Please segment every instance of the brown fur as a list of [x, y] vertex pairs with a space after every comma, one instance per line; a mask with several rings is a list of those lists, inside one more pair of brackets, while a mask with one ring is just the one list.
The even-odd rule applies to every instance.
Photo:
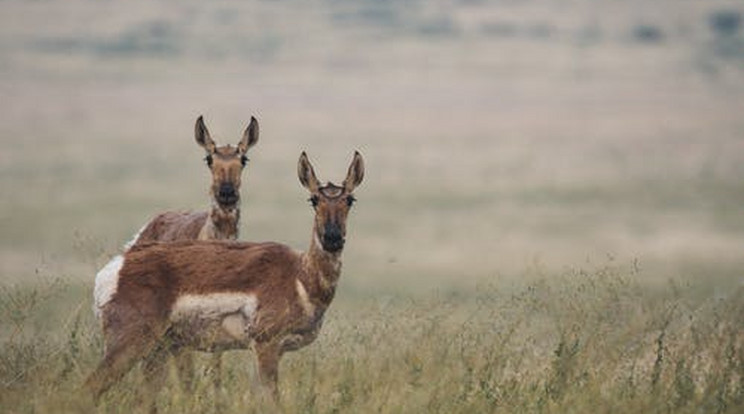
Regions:
[[[125, 253], [124, 263], [119, 272], [117, 291], [103, 308], [105, 356], [86, 384], [96, 398], [114, 383], [139, 360], [144, 359], [152, 378], [162, 377], [162, 353], [177, 353], [186, 348], [216, 351], [227, 348], [245, 348], [252, 345], [256, 352], [260, 378], [278, 398], [278, 364], [283, 353], [298, 349], [310, 343], [317, 337], [324, 314], [334, 297], [341, 267], [339, 241], [334, 237], [327, 238], [324, 232], [345, 232], [345, 223], [353, 197], [351, 191], [362, 182], [363, 164], [360, 154], [356, 153], [343, 188], [330, 184], [321, 188], [306, 157], [303, 152], [298, 170], [302, 182], [314, 198], [315, 218], [310, 246], [306, 253], [299, 253], [286, 246], [275, 243], [250, 243], [207, 241], [181, 241], [170, 243], [141, 243]], [[204, 295], [216, 293], [243, 293], [255, 296], [257, 303], [245, 340], [236, 340], [232, 343], [207, 341], [200, 335], [200, 326], [184, 322], [174, 323], [170, 318], [177, 300], [185, 295]], [[307, 293], [304, 299], [298, 292], [298, 281]], [[154, 393], [159, 386], [160, 379], [147, 388]]]
[[[230, 145], [216, 147], [200, 115], [195, 126], [195, 138], [197, 143], [205, 149], [212, 178], [209, 192], [212, 200], [212, 209], [208, 212], [168, 212], [159, 214], [144, 227], [134, 244], [151, 241], [202, 240], [234, 240], [238, 239], [240, 212], [239, 208], [241, 179], [246, 151], [258, 141], [258, 122], [253, 117], [240, 142], [234, 147]], [[225, 204], [218, 196], [221, 186], [227, 184], [233, 187], [237, 197], [234, 203]]]
[[[256, 295], [259, 303], [258, 318], [261, 322], [251, 334], [259, 343], [274, 337], [283, 332], [291, 332], [308, 328], [309, 319], [303, 316], [303, 310], [299, 303], [295, 287], [295, 279], [300, 279], [306, 288], [311, 301], [322, 314], [334, 296], [335, 284], [325, 288], [317, 282], [319, 269], [325, 267], [317, 260], [305, 260], [303, 255], [284, 245], [273, 243], [251, 243], [206, 241], [202, 242], [180, 241], [172, 243], [146, 243], [135, 247], [128, 252], [120, 275], [117, 293], [104, 308], [104, 332], [115, 330], [112, 324], [119, 323], [129, 326], [149, 324], [149, 329], [164, 334], [161, 324], [166, 325], [175, 300], [180, 296], [190, 294], [229, 293], [241, 292]], [[182, 346], [191, 346], [185, 337], [173, 343]], [[321, 253], [321, 263], [337, 260]], [[332, 272], [323, 277], [331, 278], [335, 282], [338, 278], [338, 272]]]
[[[154, 217], [143, 229], [134, 241], [134, 245], [155, 241], [200, 240], [235, 240], [239, 237], [240, 203], [240, 190], [242, 174], [247, 158], [244, 154], [258, 141], [259, 129], [257, 120], [252, 117], [249, 125], [246, 129], [240, 142], [235, 147], [228, 145], [217, 147], [200, 115], [195, 124], [195, 141], [205, 150], [207, 163], [212, 176], [209, 192], [212, 206], [210, 212], [165, 212]], [[190, 355], [184, 354], [177, 359], [179, 375], [187, 388], [191, 388], [191, 382], [194, 372], [194, 361]], [[218, 196], [222, 184], [229, 184], [234, 188], [236, 199], [234, 203], [225, 204]], [[221, 366], [221, 359], [219, 354], [215, 354], [211, 364], [215, 388], [220, 388]]]
[[197, 239], [199, 234], [204, 227], [209, 217], [208, 212], [166, 212], [158, 215], [149, 222], [138, 236], [136, 244], [139, 244], [151, 241], [165, 241], [188, 240]]

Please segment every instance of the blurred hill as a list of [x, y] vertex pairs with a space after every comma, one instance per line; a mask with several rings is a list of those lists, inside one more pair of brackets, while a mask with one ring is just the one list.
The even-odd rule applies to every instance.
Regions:
[[0, 192], [0, 276], [6, 281], [22, 280], [38, 273], [61, 273], [85, 281], [151, 216], [164, 209], [206, 209], [208, 173], [193, 139], [193, 122], [201, 113], [218, 142], [236, 142], [252, 114], [261, 121], [261, 136], [244, 179], [243, 240], [279, 240], [303, 249], [310, 237], [310, 214], [294, 171], [299, 152], [307, 150], [322, 180], [341, 180], [355, 148], [365, 155], [367, 171], [349, 227], [345, 285], [360, 288], [460, 288], [497, 275], [517, 275], [522, 268], [536, 265], [557, 268], [588, 260], [635, 259], [664, 275], [702, 276], [740, 274], [744, 236], [744, 36], [740, 21], [744, 10], [737, 2], [616, 1], [293, 1], [267, 2], [90, 2], [4, 2], [0, 23]]

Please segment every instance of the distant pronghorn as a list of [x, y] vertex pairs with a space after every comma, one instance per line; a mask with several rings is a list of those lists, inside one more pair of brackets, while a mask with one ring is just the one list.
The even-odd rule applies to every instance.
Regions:
[[[133, 245], [154, 241], [199, 240], [236, 240], [239, 232], [241, 174], [248, 161], [246, 154], [248, 149], [257, 143], [259, 135], [258, 121], [252, 116], [250, 122], [237, 146], [226, 145], [217, 147], [205, 125], [202, 116], [198, 116], [195, 126], [195, 140], [206, 152], [205, 160], [212, 174], [212, 182], [210, 186], [210, 193], [212, 201], [211, 211], [187, 212], [167, 212], [159, 214], [146, 224], [126, 247], [127, 250]], [[109, 273], [121, 263], [121, 256], [117, 256], [97, 274], [94, 313], [100, 314], [102, 304], [98, 300], [98, 289], [107, 289], [105, 281], [110, 279]], [[193, 358], [189, 355], [183, 355], [177, 361], [180, 374], [185, 383], [189, 386], [193, 371]], [[214, 384], [219, 387], [221, 372], [221, 357], [217, 353], [212, 361]]]
[[240, 142], [235, 147], [228, 145], [217, 147], [204, 124], [203, 117], [199, 115], [195, 127], [196, 142], [206, 150], [205, 160], [212, 173], [212, 182], [210, 189], [212, 204], [211, 211], [191, 212], [165, 212], [152, 219], [135, 238], [133, 244], [149, 241], [157, 241], [230, 239], [235, 240], [238, 236], [238, 232], [241, 173], [248, 160], [246, 153], [248, 149], [257, 143], [259, 135], [259, 128], [257, 120], [253, 116]]
[[334, 296], [341, 269], [341, 253], [344, 246], [347, 215], [355, 199], [352, 192], [362, 181], [364, 173], [363, 157], [356, 152], [341, 187], [331, 183], [321, 186], [304, 151], [298, 162], [298, 175], [303, 186], [308, 189], [315, 214], [310, 246], [307, 252], [298, 252], [287, 246], [271, 242], [251, 243], [208, 241], [191, 241], [141, 244], [130, 248], [108, 274], [111, 280], [96, 280], [106, 285], [105, 289], [96, 287], [97, 303], [101, 304], [105, 350], [104, 358], [85, 384], [97, 399], [138, 361], [144, 359], [151, 392], [157, 392], [163, 380], [165, 354], [175, 354], [189, 348], [212, 352], [253, 347], [256, 353], [260, 380], [278, 397], [277, 381], [279, 360], [284, 352], [298, 349], [311, 343], [317, 336], [325, 313]]

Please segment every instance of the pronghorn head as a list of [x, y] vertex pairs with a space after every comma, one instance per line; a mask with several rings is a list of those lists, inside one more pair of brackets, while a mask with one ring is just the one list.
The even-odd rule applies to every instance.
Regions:
[[346, 221], [348, 213], [355, 200], [352, 192], [362, 181], [364, 174], [364, 165], [362, 157], [359, 152], [355, 152], [354, 157], [349, 167], [345, 180], [338, 186], [329, 182], [323, 187], [319, 181], [304, 151], [300, 157], [298, 164], [298, 173], [299, 179], [303, 186], [310, 191], [310, 201], [315, 211], [315, 217], [313, 235], [324, 251], [332, 253], [340, 252], [344, 246], [346, 231]]
[[209, 191], [214, 200], [221, 208], [228, 209], [234, 208], [240, 200], [240, 194], [241, 174], [248, 161], [246, 153], [249, 148], [256, 144], [259, 134], [259, 128], [257, 120], [252, 116], [249, 125], [245, 131], [241, 140], [235, 147], [228, 145], [217, 147], [204, 124], [203, 117], [199, 115], [195, 127], [195, 141], [206, 150], [205, 160], [212, 173], [212, 183]]

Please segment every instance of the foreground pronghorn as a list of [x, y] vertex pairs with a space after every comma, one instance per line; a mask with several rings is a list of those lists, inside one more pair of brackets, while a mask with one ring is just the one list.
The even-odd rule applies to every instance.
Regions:
[[212, 211], [188, 212], [166, 212], [157, 216], [144, 226], [132, 244], [149, 241], [156, 241], [229, 239], [234, 241], [238, 236], [238, 232], [241, 173], [248, 160], [245, 152], [258, 142], [259, 128], [257, 120], [253, 117], [236, 147], [229, 145], [218, 147], [212, 139], [203, 121], [203, 117], [199, 116], [195, 125], [195, 139], [206, 151], [206, 162], [212, 173], [212, 183], [210, 187], [210, 194], [212, 198]]
[[189, 348], [212, 352], [227, 349], [254, 348], [257, 357], [259, 377], [278, 398], [277, 380], [279, 359], [284, 352], [298, 349], [312, 342], [317, 336], [326, 310], [333, 299], [341, 268], [341, 253], [344, 245], [348, 212], [355, 199], [351, 192], [362, 182], [364, 170], [362, 156], [356, 152], [341, 187], [331, 183], [321, 186], [305, 153], [300, 156], [298, 167], [299, 180], [311, 193], [310, 201], [316, 211], [309, 250], [302, 253], [282, 244], [205, 241], [142, 244], [129, 249], [110, 276], [113, 280], [103, 281], [109, 289], [96, 289], [102, 309], [105, 356], [85, 384], [97, 399], [139, 360], [144, 359], [151, 392], [158, 391], [163, 373], [164, 355]]

